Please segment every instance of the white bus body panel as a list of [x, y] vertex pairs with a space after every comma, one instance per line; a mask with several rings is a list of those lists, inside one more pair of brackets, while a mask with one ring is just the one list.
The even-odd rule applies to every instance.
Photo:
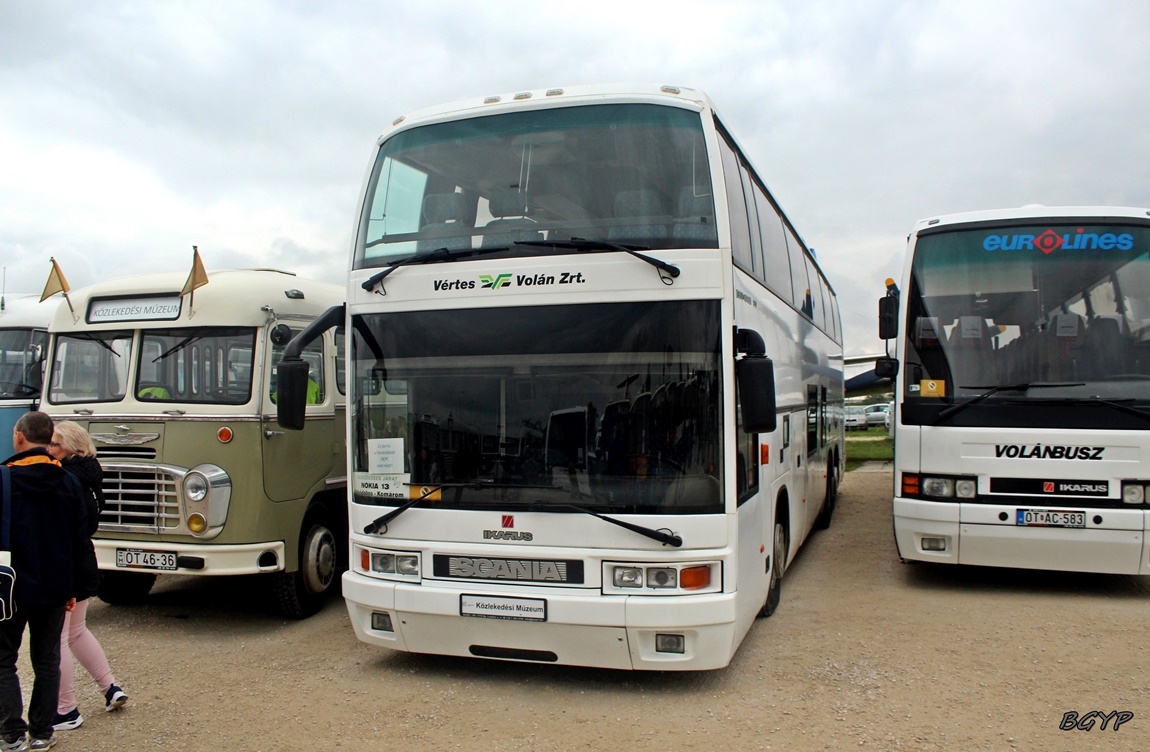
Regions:
[[[348, 571], [343, 578], [343, 593], [356, 636], [364, 642], [398, 650], [460, 656], [475, 656], [472, 645], [553, 652], [559, 664], [617, 669], [700, 670], [719, 668], [729, 664], [736, 641], [734, 592], [673, 598], [673, 602], [660, 602], [658, 596], [627, 596], [605, 597], [597, 590], [516, 587], [507, 597], [546, 599], [547, 622], [460, 617], [460, 597], [465, 594], [490, 594], [499, 587], [453, 583], [413, 585], [385, 582]], [[655, 633], [684, 634], [687, 648], [684, 654], [655, 653]], [[395, 632], [383, 632], [371, 629], [371, 614], [382, 610], [391, 611]]]
[[[897, 546], [902, 559], [989, 566], [1123, 574], [1150, 574], [1150, 516], [1141, 509], [1091, 506], [1091, 499], [1059, 499], [1058, 505], [1050, 505], [1051, 497], [1038, 494], [1010, 494], [1011, 504], [930, 501], [903, 498], [897, 486], [893, 506]], [[1053, 432], [1035, 429], [900, 426], [897, 468], [922, 475], [976, 476], [981, 497], [991, 496], [991, 478], [1069, 480], [1109, 484], [1108, 502], [1121, 500], [1122, 481], [1145, 478], [1143, 458], [1150, 455], [1150, 433], [1060, 430], [1056, 439]], [[1005, 446], [1032, 446], [1041, 445], [1104, 447], [1103, 458], [1096, 461], [1007, 457]], [[1017, 509], [1071, 509], [1085, 512], [1085, 529], [1016, 525]], [[944, 551], [923, 550], [922, 537], [944, 537], [947, 543]]]

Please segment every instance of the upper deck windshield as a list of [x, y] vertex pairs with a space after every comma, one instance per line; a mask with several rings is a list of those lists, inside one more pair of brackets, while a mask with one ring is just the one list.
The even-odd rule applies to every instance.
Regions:
[[42, 386], [42, 360], [44, 356], [47, 339], [47, 331], [28, 328], [14, 328], [12, 329], [0, 329], [0, 399], [32, 397], [39, 394]]
[[649, 104], [606, 104], [534, 110], [473, 118], [418, 127], [398, 133], [382, 144], [369, 183], [355, 261], [356, 268], [389, 265], [412, 255], [444, 248], [453, 250], [508, 248], [518, 254], [539, 253], [537, 248], [514, 246], [516, 241], [569, 241], [572, 237], [657, 248], [718, 248], [710, 171], [699, 112]]
[[[906, 328], [905, 387], [909, 422], [934, 422], [938, 408], [983, 396], [978, 409], [994, 405], [1028, 406], [1060, 404], [1066, 424], [1087, 427], [1093, 424], [1076, 407], [1101, 400], [1150, 405], [1150, 229], [1143, 225], [1097, 225], [1058, 220], [1039, 224], [998, 226], [920, 235], [916, 245], [910, 284]], [[1025, 425], [1036, 420], [1032, 411], [997, 411], [996, 419]], [[1150, 415], [1141, 420], [1125, 415], [1143, 428], [1150, 428]], [[1050, 426], [1049, 412], [1038, 422]], [[1108, 410], [1102, 421], [1115, 419]]]
[[131, 362], [137, 362], [132, 393], [137, 400], [187, 403], [246, 404], [251, 396], [255, 329], [250, 327], [202, 327], [140, 331], [138, 339], [132, 330], [65, 333], [57, 334], [51, 383], [47, 397], [52, 404], [121, 401], [126, 397]]
[[521, 510], [573, 504], [603, 512], [643, 514], [698, 514], [724, 511], [719, 470], [722, 466], [719, 302], [626, 303], [364, 315], [355, 319], [352, 354], [359, 395], [354, 414], [356, 503], [396, 505], [402, 502], [366, 490], [388, 485], [408, 499], [410, 488], [445, 486], [419, 505], [440, 508]]

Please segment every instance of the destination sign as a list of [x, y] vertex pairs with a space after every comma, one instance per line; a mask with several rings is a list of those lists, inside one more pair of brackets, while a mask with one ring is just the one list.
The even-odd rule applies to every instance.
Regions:
[[181, 313], [182, 298], [177, 294], [128, 298], [108, 298], [93, 300], [89, 303], [87, 322], [93, 324], [133, 321], [150, 321], [175, 320], [179, 318]]

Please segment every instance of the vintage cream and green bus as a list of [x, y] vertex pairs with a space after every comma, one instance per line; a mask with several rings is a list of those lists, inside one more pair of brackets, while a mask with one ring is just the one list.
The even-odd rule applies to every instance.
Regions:
[[207, 285], [181, 296], [185, 273], [162, 273], [111, 280], [70, 294], [71, 306], [61, 305], [51, 325], [50, 371], [41, 406], [57, 420], [75, 420], [91, 432], [103, 468], [106, 499], [95, 543], [101, 574], [101, 598], [113, 604], [146, 597], [158, 574], [243, 575], [266, 573], [283, 614], [300, 619], [318, 610], [346, 562], [345, 414], [342, 367], [337, 355], [342, 332], [330, 331], [302, 353], [309, 366], [305, 430], [286, 433], [275, 424], [276, 372], [283, 346], [316, 316], [342, 300], [342, 288], [274, 270], [232, 270], [212, 272]]

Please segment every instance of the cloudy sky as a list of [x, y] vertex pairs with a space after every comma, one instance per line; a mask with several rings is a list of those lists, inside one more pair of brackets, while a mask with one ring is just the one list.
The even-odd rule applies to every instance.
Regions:
[[1142, 0], [851, 0], [581, 1], [377, 1], [83, 2], [0, 0], [0, 252], [8, 293], [41, 291], [54, 256], [75, 288], [120, 274], [188, 268], [196, 244], [207, 267], [272, 266], [340, 283], [349, 253], [358, 190], [377, 135], [400, 114], [459, 98], [586, 83], [636, 81], [685, 85], [707, 92], [808, 244], [813, 246], [840, 298], [849, 353], [876, 352], [876, 304], [885, 278], [901, 273], [906, 236], [917, 219], [940, 214], [1034, 203], [1150, 206], [1150, 4]]

